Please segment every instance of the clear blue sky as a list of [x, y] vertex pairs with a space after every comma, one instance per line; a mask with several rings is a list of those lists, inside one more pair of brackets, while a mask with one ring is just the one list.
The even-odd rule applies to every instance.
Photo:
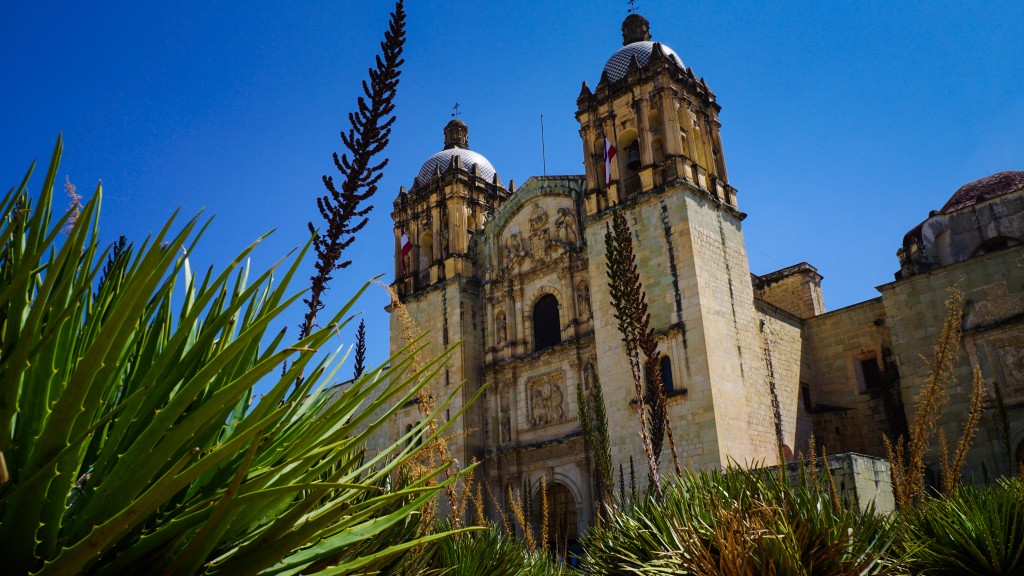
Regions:
[[[900, 238], [964, 183], [1001, 170], [1024, 168], [1024, 42], [1024, 7], [1021, 3], [909, 2], [642, 2], [637, 6], [651, 22], [653, 38], [672, 47], [718, 96], [729, 181], [738, 189], [752, 271], [761, 274], [805, 260], [822, 271], [829, 310], [876, 296], [875, 286], [892, 280]], [[88, 196], [101, 178], [104, 188], [103, 235], [110, 240], [122, 233], [139, 242], [179, 207], [187, 216], [203, 208], [217, 218], [193, 259], [195, 266], [222, 265], [258, 235], [276, 228], [254, 262], [265, 266], [306, 240], [305, 222], [317, 219], [314, 198], [322, 193], [321, 174], [332, 173], [331, 154], [383, 33], [391, 5], [384, 2], [287, 2], [44, 3], [11, 1], [0, 6], [0, 184], [15, 185], [33, 158], [47, 158], [59, 131], [65, 134], [65, 160], [61, 171]], [[539, 115], [545, 115], [548, 174], [575, 174], [583, 170], [574, 103], [583, 80], [595, 87], [606, 59], [619, 47], [626, 2], [548, 2], [413, 2], [409, 5], [408, 42], [388, 168], [369, 224], [349, 253], [356, 263], [335, 280], [330, 301], [338, 303], [371, 275], [392, 273], [391, 203], [401, 185], [409, 186], [422, 161], [442, 146], [441, 130], [457, 100], [470, 127], [470, 146], [490, 159], [505, 182], [541, 173]], [[386, 296], [376, 289], [359, 304], [367, 317], [371, 360], [384, 360], [387, 344]]]

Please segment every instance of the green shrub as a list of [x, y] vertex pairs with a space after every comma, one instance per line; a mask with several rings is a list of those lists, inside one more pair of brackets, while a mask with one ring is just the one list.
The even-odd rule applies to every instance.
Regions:
[[724, 471], [689, 472], [667, 484], [663, 499], [648, 498], [636, 505], [616, 512], [607, 522], [590, 530], [585, 536], [586, 564], [593, 574], [665, 574], [740, 575], [773, 574], [815, 575], [884, 574], [895, 564], [888, 553], [896, 534], [890, 522], [870, 512], [861, 512], [836, 504], [823, 478], [813, 482], [802, 474], [794, 487], [776, 471], [731, 469]]
[[[504, 536], [495, 526], [477, 532], [449, 535], [426, 546], [415, 554], [411, 554], [399, 573], [408, 576], [430, 575], [447, 576], [557, 576], [563, 573], [555, 562], [545, 553], [531, 553], [523, 542], [513, 537]], [[438, 532], [448, 532], [450, 524], [443, 523], [438, 526]]]
[[[126, 249], [109, 261], [97, 241], [100, 189], [64, 235], [70, 215], [53, 217], [53, 189], [62, 150], [59, 141], [40, 193], [33, 199], [26, 190], [30, 173], [0, 201], [0, 450], [9, 476], [0, 487], [0, 535], [4, 574], [192, 574], [294, 574], [310, 567], [338, 564], [323, 574], [368, 570], [422, 540], [377, 538], [404, 522], [451, 480], [427, 485], [440, 471], [391, 489], [389, 476], [415, 453], [415, 443], [402, 441], [371, 457], [363, 453], [364, 440], [436, 373], [447, 355], [410, 374], [408, 353], [389, 359], [390, 368], [370, 370], [328, 402], [318, 391], [334, 377], [339, 353], [319, 354], [349, 312], [351, 300], [317, 332], [287, 345], [284, 331], [268, 334], [270, 325], [299, 295], [285, 292], [303, 254], [298, 255], [276, 283], [270, 271], [252, 276], [246, 263], [250, 245], [220, 274], [192, 275], [185, 254], [191, 253], [203, 229], [194, 217], [173, 234], [171, 221], [138, 249]], [[268, 383], [268, 393], [254, 400], [253, 386]]]
[[1024, 573], [1024, 484], [1018, 479], [1007, 479], [998, 484], [981, 487], [963, 486], [950, 495], [939, 496], [926, 501], [918, 508], [907, 511], [903, 516], [902, 545], [910, 555], [910, 565], [914, 573], [945, 575], [1008, 575]]

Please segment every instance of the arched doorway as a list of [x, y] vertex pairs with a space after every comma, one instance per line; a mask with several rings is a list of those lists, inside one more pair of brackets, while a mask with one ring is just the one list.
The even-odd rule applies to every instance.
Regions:
[[[558, 482], [549, 482], [547, 486], [547, 540], [542, 544], [548, 549], [561, 555], [578, 541], [577, 506], [572, 492], [565, 484]], [[534, 496], [533, 508], [533, 524], [540, 533], [542, 529], [543, 515], [543, 502], [540, 487]]]

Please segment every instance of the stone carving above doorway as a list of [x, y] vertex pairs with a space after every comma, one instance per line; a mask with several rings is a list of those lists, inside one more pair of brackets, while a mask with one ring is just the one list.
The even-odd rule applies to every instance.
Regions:
[[530, 411], [530, 426], [536, 428], [553, 425], [565, 421], [566, 415], [564, 400], [564, 373], [560, 369], [529, 378], [526, 387]]

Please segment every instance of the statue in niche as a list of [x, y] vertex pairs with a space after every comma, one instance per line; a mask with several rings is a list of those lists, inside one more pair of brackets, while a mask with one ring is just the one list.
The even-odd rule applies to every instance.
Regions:
[[511, 441], [511, 423], [510, 414], [508, 408], [504, 407], [501, 412], [499, 420], [499, 441], [502, 443], [506, 443]]
[[558, 240], [566, 245], [576, 245], [578, 238], [575, 223], [572, 212], [569, 207], [560, 207], [557, 212], [558, 216], [555, 222]]
[[505, 313], [499, 313], [496, 322], [496, 337], [497, 345], [500, 346], [504, 344], [507, 340], [507, 325]]
[[578, 311], [580, 319], [589, 319], [591, 316], [591, 312], [590, 293], [588, 284], [585, 282], [581, 282], [577, 289], [577, 295]]

